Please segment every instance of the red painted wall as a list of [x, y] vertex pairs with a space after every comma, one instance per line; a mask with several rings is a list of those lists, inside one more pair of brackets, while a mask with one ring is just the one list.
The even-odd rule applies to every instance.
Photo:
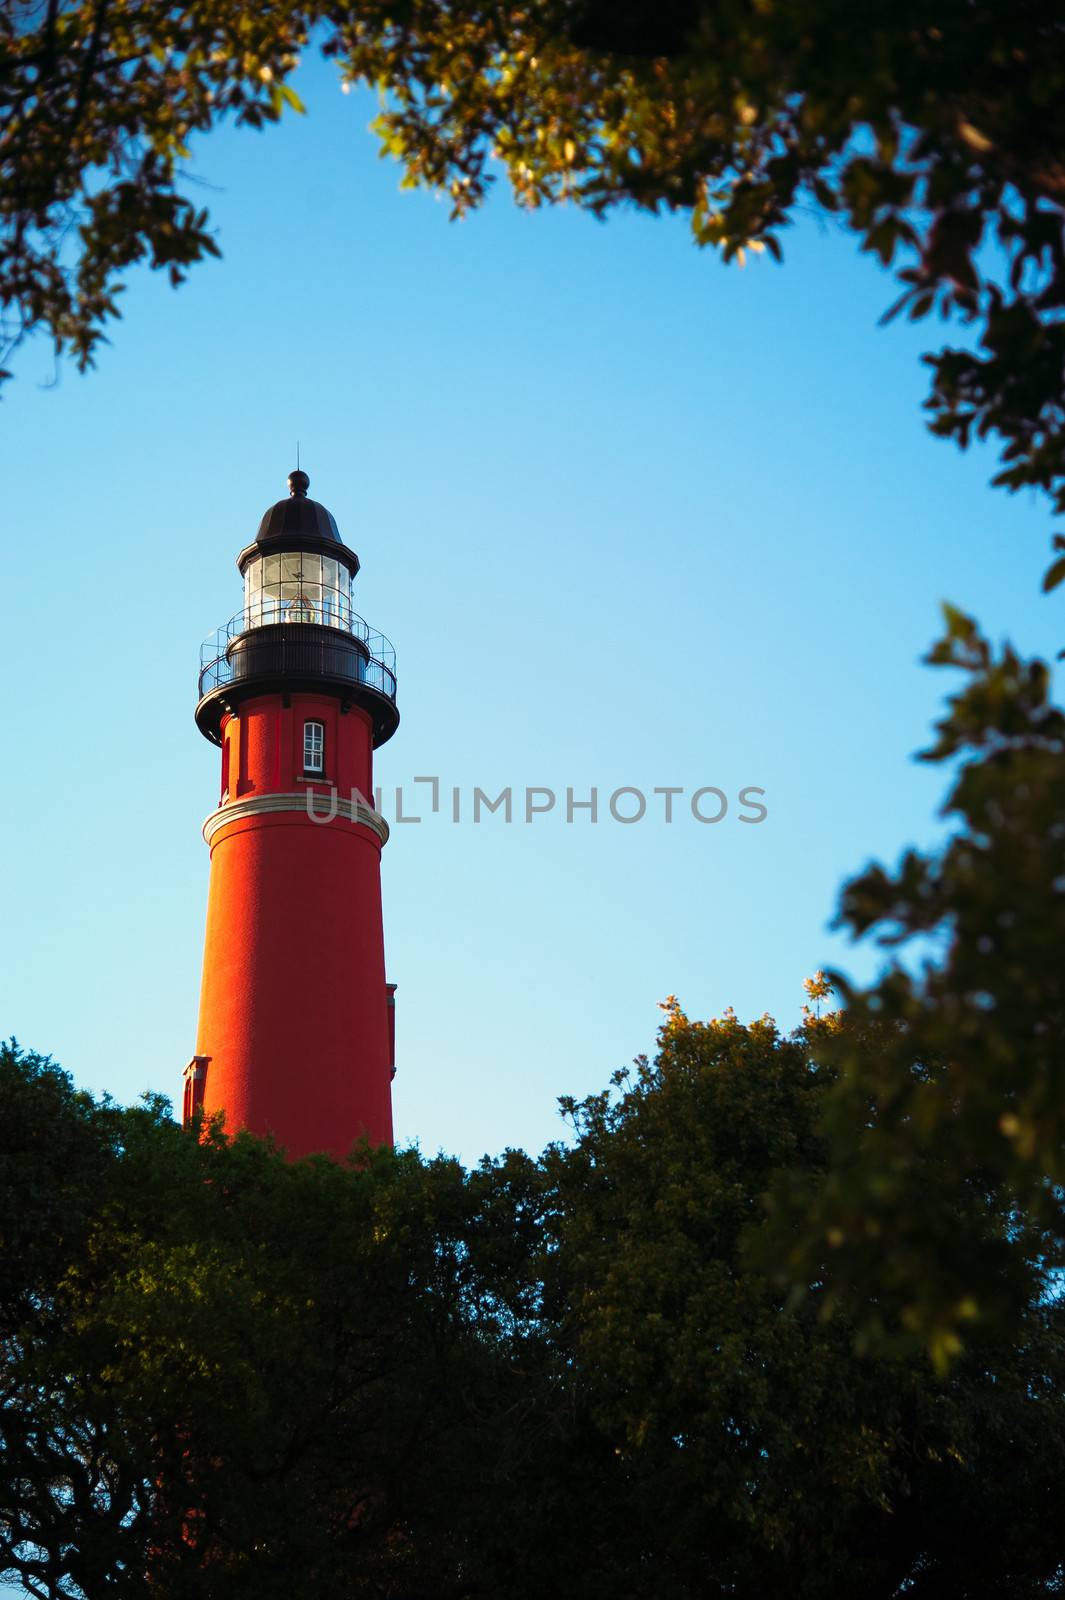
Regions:
[[325, 725], [325, 772], [322, 781], [327, 787], [333, 783], [346, 798], [354, 787], [372, 804], [372, 730], [369, 715], [355, 706], [344, 712], [338, 701], [326, 695], [289, 695], [290, 705], [283, 705], [281, 695], [264, 696], [244, 702], [238, 714], [223, 721], [223, 770], [228, 776], [228, 796], [235, 799], [258, 793], [289, 791], [300, 785], [303, 768], [303, 723], [311, 718]]
[[[212, 839], [210, 883], [197, 1055], [209, 1057], [203, 1103], [206, 1112], [225, 1111], [226, 1127], [273, 1134], [292, 1157], [323, 1150], [341, 1158], [364, 1133], [375, 1143], [392, 1142], [390, 1049], [380, 887], [381, 840], [371, 828], [339, 817], [317, 824], [301, 811], [281, 811], [250, 816], [222, 826]], [[270, 695], [246, 702], [223, 726], [230, 802], [279, 793], [303, 792], [303, 722], [311, 717], [325, 724], [325, 775], [317, 808], [325, 816], [332, 784], [346, 800], [354, 787], [372, 804], [372, 730], [367, 715], [326, 696]]]

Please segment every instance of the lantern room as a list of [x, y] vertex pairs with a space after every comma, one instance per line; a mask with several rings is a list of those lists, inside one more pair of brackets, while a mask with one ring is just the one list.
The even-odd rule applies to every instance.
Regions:
[[331, 512], [308, 496], [309, 476], [299, 469], [289, 475], [289, 497], [267, 509], [254, 542], [241, 550], [236, 560], [245, 587], [243, 608], [205, 642], [201, 656], [197, 722], [206, 737], [220, 744], [222, 722], [247, 696], [269, 690], [288, 692], [313, 685], [339, 692], [343, 704], [360, 704], [371, 716], [375, 746], [390, 738], [398, 723], [394, 652], [387, 638], [371, 629], [352, 607], [352, 583], [359, 570], [359, 557], [343, 543]]
[[255, 554], [244, 567], [245, 609], [249, 628], [287, 622], [321, 623], [327, 626], [348, 628], [352, 614], [351, 575], [342, 561], [314, 551], [297, 550], [270, 554]]

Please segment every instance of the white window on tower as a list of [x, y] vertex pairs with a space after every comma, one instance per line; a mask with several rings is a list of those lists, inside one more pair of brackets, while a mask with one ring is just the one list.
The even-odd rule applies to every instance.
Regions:
[[309, 720], [304, 723], [304, 772], [309, 773], [324, 773], [324, 724], [319, 721]]

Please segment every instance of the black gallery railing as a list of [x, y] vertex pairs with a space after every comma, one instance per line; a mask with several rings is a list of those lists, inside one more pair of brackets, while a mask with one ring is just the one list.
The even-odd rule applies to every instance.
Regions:
[[297, 606], [267, 621], [259, 608], [242, 610], [205, 640], [200, 653], [199, 698], [223, 686], [265, 673], [320, 676], [365, 684], [394, 702], [396, 695], [395, 652], [390, 642], [355, 613], [327, 622], [310, 621]]

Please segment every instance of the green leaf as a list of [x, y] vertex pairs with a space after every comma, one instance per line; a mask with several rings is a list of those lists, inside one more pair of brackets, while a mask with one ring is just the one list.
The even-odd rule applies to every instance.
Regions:
[[1056, 588], [1065, 578], [1065, 556], [1062, 556], [1052, 563], [1044, 575], [1042, 582], [1043, 592], [1049, 592]]

